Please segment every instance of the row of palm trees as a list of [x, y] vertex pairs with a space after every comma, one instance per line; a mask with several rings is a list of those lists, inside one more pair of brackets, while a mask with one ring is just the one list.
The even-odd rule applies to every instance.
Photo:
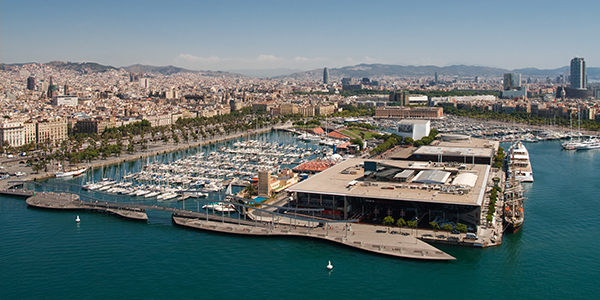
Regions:
[[32, 168], [35, 173], [44, 170], [48, 171], [48, 166], [60, 162], [64, 167], [66, 160], [71, 165], [75, 166], [82, 162], [90, 162], [99, 158], [105, 159], [113, 155], [120, 156], [123, 152], [134, 153], [140, 150], [147, 150], [149, 143], [157, 143], [161, 141], [165, 144], [172, 143], [176, 145], [182, 142], [187, 143], [194, 141], [219, 138], [234, 134], [271, 126], [293, 119], [301, 119], [298, 115], [274, 117], [260, 111], [256, 112], [247, 107], [240, 111], [211, 117], [181, 118], [171, 125], [152, 127], [150, 121], [144, 120], [116, 128], [108, 128], [100, 135], [79, 133], [75, 130], [69, 129], [68, 139], [59, 142], [48, 139], [39, 143], [31, 143], [18, 147], [11, 147], [6, 141], [0, 145], [0, 152], [15, 153], [29, 152], [27, 162]]

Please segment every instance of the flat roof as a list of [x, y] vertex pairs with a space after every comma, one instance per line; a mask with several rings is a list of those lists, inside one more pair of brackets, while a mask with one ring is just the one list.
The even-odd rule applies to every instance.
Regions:
[[[438, 189], [433, 189], [434, 185], [430, 184], [387, 182], [362, 181], [363, 174], [342, 174], [342, 171], [350, 167], [358, 166], [366, 160], [354, 158], [349, 159], [288, 188], [287, 191], [292, 192], [310, 193], [321, 194], [391, 200], [424, 202], [442, 204], [449, 204], [478, 206], [482, 205], [490, 169], [490, 165], [468, 165], [471, 173], [477, 174], [477, 180], [474, 187], [467, 193], [461, 194], [444, 192]], [[458, 169], [445, 167], [441, 164], [392, 160], [369, 160], [401, 169], [420, 170], [436, 170], [447, 171], [457, 173]], [[451, 184], [447, 183], [436, 187], [451, 188]], [[401, 185], [406, 188], [396, 188]], [[349, 184], [354, 181], [358, 182], [355, 184]]]
[[499, 145], [499, 141], [490, 140], [472, 137], [468, 140], [461, 140], [445, 141], [441, 140], [437, 146], [444, 147], [477, 148], [483, 148], [498, 149]]
[[413, 152], [412, 155], [437, 155], [460, 156], [465, 156], [469, 157], [473, 156], [480, 157], [494, 157], [494, 148], [459, 147], [427, 146], [422, 146]]

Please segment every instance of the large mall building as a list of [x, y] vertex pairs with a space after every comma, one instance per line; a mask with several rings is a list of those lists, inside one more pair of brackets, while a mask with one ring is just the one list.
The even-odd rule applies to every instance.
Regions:
[[421, 157], [426, 154], [431, 160], [393, 160], [348, 159], [291, 187], [287, 190], [294, 195], [295, 202], [299, 207], [314, 208], [324, 208], [323, 217], [338, 219], [358, 219], [363, 222], [380, 224], [385, 216], [390, 215], [396, 220], [402, 217], [407, 221], [419, 219], [419, 226], [426, 227], [432, 220], [441, 225], [447, 223], [463, 223], [473, 230], [486, 219], [482, 212], [486, 206], [487, 193], [493, 185], [491, 174], [493, 157], [498, 149], [498, 144], [462, 138], [443, 141], [433, 148], [413, 149], [415, 156], [407, 155], [406, 159]]

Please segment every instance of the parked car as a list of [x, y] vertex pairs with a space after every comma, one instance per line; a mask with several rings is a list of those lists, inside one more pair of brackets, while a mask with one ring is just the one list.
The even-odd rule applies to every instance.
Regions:
[[476, 234], [472, 233], [467, 233], [465, 237], [465, 239], [472, 239], [477, 240], [478, 238]]

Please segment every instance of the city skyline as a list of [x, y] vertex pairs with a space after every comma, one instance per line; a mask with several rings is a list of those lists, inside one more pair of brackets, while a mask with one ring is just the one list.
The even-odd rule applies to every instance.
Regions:
[[[560, 2], [539, 1], [490, 3], [466, 1], [455, 3], [432, 1], [425, 3], [407, 3], [394, 1], [360, 2], [343, 2], [331, 1], [324, 3], [309, 1], [286, 3], [270, 1], [247, 2], [233, 1], [202, 3], [191, 1], [175, 1], [168, 4], [136, 1], [91, 3], [75, 3], [60, 0], [51, 2], [34, 1], [24, 10], [17, 1], [5, 1], [0, 12], [1, 52], [0, 63], [13, 63], [64, 61], [92, 62], [119, 67], [141, 64], [159, 66], [172, 65], [192, 70], [281, 69], [311, 70], [325, 67], [334, 68], [373, 63], [424, 66], [472, 65], [510, 69], [528, 68], [553, 69], [568, 65], [569, 60], [576, 56], [585, 58], [587, 67], [600, 66], [600, 58], [596, 56], [600, 41], [592, 37], [600, 24], [593, 14], [600, 9], [600, 3], [580, 0], [565, 6]], [[565, 47], [572, 42], [578, 47]], [[564, 39], [565, 48], [559, 44]]]

